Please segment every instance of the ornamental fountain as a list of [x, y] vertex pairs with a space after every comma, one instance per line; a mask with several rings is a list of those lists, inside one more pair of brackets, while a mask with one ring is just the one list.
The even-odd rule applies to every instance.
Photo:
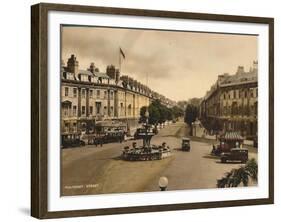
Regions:
[[143, 125], [143, 130], [139, 133], [139, 137], [143, 140], [143, 142], [142, 146], [137, 147], [137, 145], [135, 141], [133, 144], [131, 149], [129, 146], [124, 147], [123, 154], [122, 152], [122, 157], [124, 160], [135, 161], [158, 160], [160, 160], [168, 157], [171, 156], [171, 152], [169, 146], [166, 146], [166, 144], [164, 141], [161, 146], [151, 145], [151, 142], [150, 144], [152, 138], [155, 134], [152, 129], [152, 127], [148, 122], [149, 117], [149, 113], [146, 109], [145, 116], [145, 121]]

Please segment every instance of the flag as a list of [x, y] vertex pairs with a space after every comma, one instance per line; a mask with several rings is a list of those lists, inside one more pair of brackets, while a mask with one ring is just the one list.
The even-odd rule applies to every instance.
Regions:
[[120, 53], [122, 56], [124, 60], [125, 58], [125, 54], [120, 47]]

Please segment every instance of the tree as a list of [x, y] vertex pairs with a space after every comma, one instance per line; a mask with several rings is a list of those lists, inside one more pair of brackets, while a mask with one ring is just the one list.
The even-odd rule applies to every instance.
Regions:
[[182, 109], [178, 106], [173, 106], [171, 109], [173, 117], [174, 118], [178, 118], [184, 115], [184, 110]]
[[210, 122], [210, 129], [216, 131], [218, 131], [222, 129], [222, 126], [220, 122], [216, 119], [211, 119]]
[[145, 117], [145, 113], [148, 107], [147, 106], [143, 106], [142, 108], [141, 106], [140, 112], [140, 116], [139, 123], [144, 123], [146, 119]]
[[200, 106], [201, 99], [199, 98], [193, 98], [189, 99], [187, 103], [195, 106], [198, 107]]
[[185, 111], [185, 122], [189, 125], [191, 126], [192, 122], [194, 122], [198, 116], [198, 107], [195, 106], [191, 104], [188, 104]]
[[[172, 120], [173, 118], [178, 117], [183, 115], [183, 111], [179, 108], [177, 107], [169, 108], [161, 103], [160, 100], [155, 100], [148, 106], [149, 116], [149, 124], [154, 124], [163, 123], [168, 120]], [[145, 113], [147, 109], [146, 105], [140, 108], [140, 117], [139, 121], [140, 123], [145, 121]]]
[[161, 113], [160, 115], [159, 109], [158, 107], [154, 105], [150, 105], [148, 108], [149, 114], [149, 124], [158, 124], [160, 122], [161, 118]]
[[218, 180], [217, 181], [217, 187], [219, 188], [232, 187], [236, 187], [240, 185], [242, 182], [243, 186], [248, 186], [249, 180], [252, 179], [253, 181], [257, 181], [258, 179], [258, 165], [255, 159], [252, 159], [248, 161], [245, 166], [242, 166], [237, 169], [233, 169], [229, 172], [226, 173], [225, 176]]

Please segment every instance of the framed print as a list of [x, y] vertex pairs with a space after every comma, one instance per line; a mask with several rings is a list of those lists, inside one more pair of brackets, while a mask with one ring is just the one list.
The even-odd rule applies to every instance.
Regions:
[[274, 161], [273, 156], [274, 132], [274, 19], [270, 18], [163, 11], [71, 5], [50, 4], [42, 3], [31, 7], [31, 63], [32, 130], [31, 165], [31, 215], [37, 218], [48, 218], [162, 211], [264, 204], [272, 204], [274, 200]]

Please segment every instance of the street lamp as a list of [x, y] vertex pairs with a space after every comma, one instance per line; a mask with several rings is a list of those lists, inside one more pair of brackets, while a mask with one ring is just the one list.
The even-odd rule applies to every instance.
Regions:
[[144, 123], [145, 131], [145, 138], [143, 140], [143, 147], [149, 148], [150, 142], [148, 136], [148, 127], [149, 129], [148, 121], [149, 115], [148, 108], [147, 108], [144, 115], [145, 117], [145, 125]]
[[147, 109], [145, 112], [145, 117], [148, 121], [149, 115], [149, 113]]
[[158, 184], [159, 184], [160, 191], [165, 191], [168, 185], [168, 178], [163, 176], [164, 177], [160, 177], [159, 180]]

